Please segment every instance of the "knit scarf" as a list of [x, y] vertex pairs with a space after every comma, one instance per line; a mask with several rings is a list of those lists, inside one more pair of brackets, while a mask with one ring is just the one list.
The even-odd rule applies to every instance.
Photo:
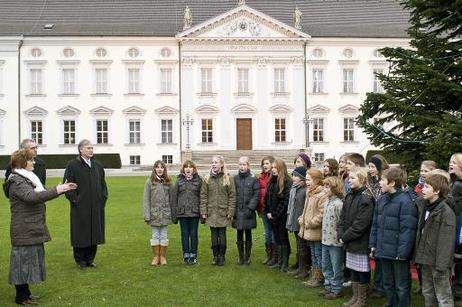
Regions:
[[39, 178], [38, 178], [36, 174], [31, 171], [29, 171], [25, 169], [19, 168], [21, 169], [15, 169], [12, 171], [30, 180], [33, 184], [35, 188], [34, 187], [34, 191], [39, 192], [44, 191], [45, 189]]

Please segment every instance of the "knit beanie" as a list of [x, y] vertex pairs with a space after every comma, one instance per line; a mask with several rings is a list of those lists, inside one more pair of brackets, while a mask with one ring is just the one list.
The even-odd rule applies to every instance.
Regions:
[[295, 176], [299, 177], [303, 180], [306, 180], [306, 173], [307, 169], [305, 167], [301, 166], [302, 167], [298, 167], [294, 169], [292, 175]]
[[371, 157], [368, 162], [369, 163], [370, 163], [374, 164], [378, 171], [380, 172], [381, 170], [382, 165], [382, 161], [379, 158], [375, 157]]
[[299, 153], [298, 156], [299, 157], [303, 160], [306, 165], [307, 168], [311, 168], [311, 159], [304, 153]]

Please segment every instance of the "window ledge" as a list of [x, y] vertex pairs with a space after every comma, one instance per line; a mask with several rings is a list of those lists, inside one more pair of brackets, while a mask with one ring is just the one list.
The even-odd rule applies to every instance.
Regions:
[[69, 148], [71, 147], [73, 148], [78, 144], [74, 143], [72, 144], [61, 144], [57, 145], [60, 147]]
[[93, 146], [98, 147], [107, 147], [105, 146], [109, 147], [111, 147], [114, 145], [110, 143], [96, 143], [94, 144], [93, 145]]
[[359, 95], [359, 93], [355, 92], [341, 92], [340, 95], [345, 96], [352, 96]]
[[78, 97], [81, 95], [79, 94], [58, 94], [58, 97]]
[[342, 141], [339, 143], [344, 144], [359, 144], [359, 141]]
[[217, 93], [209, 92], [201, 92], [196, 94], [198, 95], [196, 96], [201, 97], [207, 98], [212, 97], [216, 97], [217, 95]]
[[292, 141], [286, 141], [284, 142], [271, 142], [272, 145], [279, 146], [288, 145], [292, 144]]
[[234, 95], [234, 96], [238, 98], [248, 98], [253, 96], [255, 94], [252, 92], [237, 92], [232, 94]]
[[273, 92], [270, 94], [274, 97], [286, 97], [290, 95], [290, 93], [288, 92]]
[[311, 92], [307, 94], [317, 96], [324, 96], [329, 94], [326, 92]]
[[218, 145], [218, 144], [214, 142], [208, 143], [200, 142], [202, 143], [198, 143], [197, 145], [202, 146], [214, 146]]
[[160, 96], [165, 96], [167, 97], [172, 96], [176, 96], [179, 94], [175, 93], [158, 93], [155, 95]]
[[91, 94], [90, 95], [90, 96], [95, 97], [110, 97], [113, 95], [109, 93], [93, 93]]
[[134, 147], [139, 146], [144, 146], [147, 144], [143, 143], [125, 143], [124, 146]]
[[329, 142], [327, 141], [311, 141], [312, 144], [317, 144], [321, 145], [325, 144], [329, 144]]
[[177, 143], [172, 143], [174, 142], [170, 143], [158, 143], [155, 145], [162, 146], [171, 146], [175, 145], [176, 147]]
[[144, 94], [142, 93], [125, 93], [124, 96], [144, 96]]
[[44, 94], [28, 94], [24, 96], [28, 97], [45, 97], [48, 95]]

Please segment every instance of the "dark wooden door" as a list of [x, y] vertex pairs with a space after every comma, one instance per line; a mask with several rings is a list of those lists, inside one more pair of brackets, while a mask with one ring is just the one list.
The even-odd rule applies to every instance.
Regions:
[[237, 119], [236, 125], [237, 135], [237, 150], [251, 150], [252, 148], [252, 119], [246, 118], [239, 118], [241, 119]]

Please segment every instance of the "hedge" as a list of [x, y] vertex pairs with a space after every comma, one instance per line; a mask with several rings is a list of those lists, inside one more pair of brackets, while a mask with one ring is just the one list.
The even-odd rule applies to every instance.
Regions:
[[[39, 155], [40, 158], [44, 160], [47, 169], [64, 169], [69, 161], [77, 157], [75, 154], [45, 154], [43, 155]], [[109, 153], [107, 154], [94, 154], [95, 159], [102, 163], [105, 168], [121, 168], [121, 163], [120, 154]], [[5, 170], [10, 160], [10, 155], [0, 155], [0, 169]]]

